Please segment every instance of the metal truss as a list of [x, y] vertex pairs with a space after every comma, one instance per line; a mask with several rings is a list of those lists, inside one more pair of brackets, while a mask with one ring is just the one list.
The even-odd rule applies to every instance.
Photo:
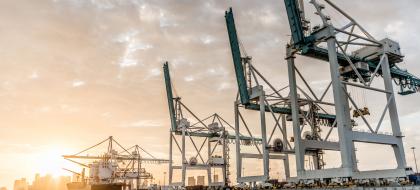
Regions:
[[[244, 59], [244, 65], [247, 69], [246, 73], [248, 77], [248, 85], [252, 87], [253, 81], [257, 84], [250, 90], [250, 98], [253, 105], [258, 105], [260, 114], [260, 127], [258, 131], [250, 129], [246, 119], [240, 111], [242, 109], [247, 107], [240, 102], [239, 95], [234, 105], [235, 115], [235, 133], [237, 137], [236, 140], [236, 164], [237, 174], [236, 178], [238, 183], [255, 183], [260, 181], [264, 182], [270, 179], [269, 173], [270, 165], [269, 166], [270, 160], [283, 160], [286, 178], [290, 178], [289, 161], [289, 157], [285, 152], [291, 151], [292, 147], [288, 141], [286, 123], [286, 115], [274, 112], [272, 108], [276, 104], [278, 109], [283, 106], [287, 106], [287, 102], [285, 102], [283, 96], [280, 94], [283, 89], [279, 90], [272, 89], [274, 93], [266, 94], [262, 85], [259, 83], [258, 78], [264, 81], [268, 86], [273, 87], [252, 65], [248, 56], [248, 59]], [[259, 176], [243, 176], [242, 172], [242, 168], [244, 168], [243, 159], [261, 159], [263, 164], [263, 174]], [[243, 130], [245, 130], [246, 134], [254, 138], [252, 134], [261, 134], [261, 142], [241, 142], [239, 138]], [[240, 143], [244, 143], [255, 147], [255, 153], [242, 153]], [[274, 122], [274, 126], [270, 127], [271, 131], [267, 131], [266, 118], [266, 113], [267, 111]]]
[[[177, 101], [178, 113], [183, 116], [177, 120], [178, 126], [176, 131], [171, 131], [169, 140], [170, 148], [169, 184], [173, 186], [186, 186], [186, 172], [189, 170], [202, 170], [207, 172], [207, 178], [209, 186], [226, 186], [229, 182], [229, 159], [228, 133], [225, 129], [225, 125], [229, 125], [220, 117], [216, 113], [207, 118], [202, 120], [194, 117], [197, 123], [191, 124], [184, 116], [185, 113], [180, 113], [183, 107], [190, 114], [194, 115], [186, 106], [181, 103], [179, 99]], [[220, 182], [212, 181], [213, 177], [212, 169], [215, 169], [219, 167], [222, 171], [222, 181]], [[173, 182], [173, 174], [174, 170], [181, 170], [181, 182]], [[175, 155], [180, 155], [181, 159], [181, 163], [174, 162]], [[187, 156], [187, 151], [192, 156], [188, 159]], [[221, 155], [217, 155], [216, 151], [221, 152]], [[210, 122], [210, 125], [204, 124]], [[179, 136], [180, 140], [175, 137]]]

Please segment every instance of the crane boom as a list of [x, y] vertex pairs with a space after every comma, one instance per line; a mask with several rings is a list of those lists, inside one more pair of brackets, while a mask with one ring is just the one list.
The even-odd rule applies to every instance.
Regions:
[[299, 8], [299, 3], [295, 0], [285, 0], [285, 5], [288, 18], [292, 35], [292, 39], [295, 45], [297, 46], [300, 44], [304, 44], [305, 42], [305, 37], [302, 24], [302, 20]]
[[166, 88], [167, 96], [169, 111], [171, 122], [171, 129], [172, 131], [176, 131], [177, 128], [176, 121], [175, 111], [173, 99], [174, 101], [174, 99], [172, 91], [172, 87], [170, 75], [169, 70], [168, 62], [165, 62], [163, 66], [164, 76], [165, 80], [165, 84]]
[[232, 8], [230, 8], [229, 11], [225, 11], [225, 16], [226, 24], [228, 32], [230, 45], [235, 71], [236, 76], [239, 89], [241, 103], [245, 105], [249, 103], [249, 97], [246, 80], [245, 78], [245, 74], [242, 62], [242, 58], [240, 50], [238, 38], [233, 15]]

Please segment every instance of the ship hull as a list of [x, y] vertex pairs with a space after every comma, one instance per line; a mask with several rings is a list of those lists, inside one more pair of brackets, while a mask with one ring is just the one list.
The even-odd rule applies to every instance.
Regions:
[[68, 183], [67, 185], [67, 189], [70, 190], [124, 190], [126, 186], [127, 185], [116, 183], [118, 184], [99, 184], [89, 185], [84, 183], [80, 183], [75, 182], [71, 183]]
[[67, 190], [91, 190], [90, 186], [85, 183], [77, 182], [70, 182], [72, 183], [68, 183], [67, 186]]
[[124, 184], [100, 184], [96, 185], [91, 185], [91, 190], [123, 190], [125, 186]]

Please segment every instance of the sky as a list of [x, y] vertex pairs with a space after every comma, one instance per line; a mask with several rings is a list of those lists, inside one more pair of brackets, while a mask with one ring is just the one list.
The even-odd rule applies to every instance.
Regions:
[[[217, 112], [233, 125], [233, 102], [237, 91], [223, 12], [233, 6], [239, 35], [249, 55], [253, 55], [253, 63], [270, 80], [278, 86], [287, 86], [287, 75], [284, 57], [285, 45], [289, 39], [290, 32], [282, 0], [257, 1], [247, 0], [80, 0], [5, 0], [0, 2], [0, 175], [0, 186], [11, 187], [14, 179], [24, 177], [31, 179], [36, 172], [60, 175], [67, 174], [60, 168], [66, 164], [59, 155], [75, 153], [112, 135], [127, 147], [138, 143], [157, 157], [167, 157], [169, 121], [162, 71], [162, 62], [169, 61], [175, 90], [185, 103], [201, 117]], [[420, 27], [414, 23], [420, 23], [420, 2], [415, 0], [395, 1], [390, 0], [354, 1], [336, 0], [336, 4], [349, 13], [377, 39], [389, 37], [399, 42], [406, 59], [401, 66], [420, 76], [418, 47]], [[420, 143], [420, 133], [416, 128], [420, 122], [420, 94], [397, 96], [397, 100], [406, 150], [408, 164], [412, 164], [412, 157], [408, 148]], [[308, 76], [312, 85], [325, 85], [325, 71], [320, 66], [326, 64], [298, 57], [297, 64], [303, 74]], [[369, 158], [383, 153], [368, 148], [361, 157]], [[373, 99], [371, 109], [381, 109]], [[367, 165], [376, 162], [367, 159]], [[161, 180], [163, 174], [156, 174]]]

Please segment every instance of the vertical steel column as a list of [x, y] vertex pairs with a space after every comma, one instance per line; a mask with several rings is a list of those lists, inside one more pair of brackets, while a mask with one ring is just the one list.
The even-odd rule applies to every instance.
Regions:
[[261, 131], [262, 139], [263, 159], [263, 163], [264, 175], [265, 179], [268, 179], [269, 175], [269, 153], [267, 147], [266, 127], [265, 110], [265, 93], [262, 86], [259, 86], [260, 90], [259, 102], [260, 104], [260, 111]]
[[185, 139], [186, 131], [186, 127], [185, 125], [186, 124], [182, 125], [182, 186], [185, 187], [186, 172], [186, 168], [188, 163], [184, 163], [186, 162], [186, 154], [185, 156], [186, 150]]
[[[139, 158], [138, 163], [139, 171], [141, 171], [141, 162]], [[139, 178], [138, 182], [139, 184], [139, 188], [140, 186], [142, 182], [141, 183], [141, 178]]]
[[403, 147], [401, 129], [400, 131], [399, 117], [397, 112], [397, 108], [395, 98], [394, 92], [391, 75], [388, 57], [386, 53], [381, 66], [384, 81], [385, 89], [388, 93], [386, 93], [387, 101], [391, 98], [388, 109], [389, 114], [391, 122], [392, 129], [393, 135], [394, 136], [398, 138], [398, 144], [392, 146], [394, 151], [395, 156], [398, 166], [399, 169], [404, 169], [406, 166], [406, 162], [405, 155]]
[[[317, 152], [314, 152], [312, 156], [313, 165], [313, 169], [316, 170], [317, 170], [321, 169], [319, 160], [319, 156]], [[307, 160], [310, 162], [310, 159]], [[312, 169], [311, 167], [310, 169]]]
[[170, 132], [169, 139], [170, 137], [169, 146], [169, 170], [168, 168], [169, 172], [169, 177], [168, 182], [170, 186], [172, 184], [173, 170], [173, 164], [172, 166], [173, 160], [173, 138], [172, 140], [173, 136], [171, 130]]
[[[136, 188], [139, 189], [140, 187], [140, 178], [141, 166], [140, 157], [138, 157], [137, 160], [137, 173], [136, 184]], [[132, 181], [131, 182], [132, 184]]]
[[239, 102], [238, 100], [234, 102], [234, 106], [235, 132], [235, 144], [236, 150], [235, 148], [236, 154], [236, 178], [238, 182], [241, 177], [242, 169], [242, 163], [240, 147], [240, 133], [239, 126], [240, 128], [239, 119]]
[[343, 88], [340, 75], [336, 49], [336, 42], [334, 34], [334, 27], [330, 26], [329, 36], [327, 40], [328, 52], [330, 67], [330, 71], [332, 83], [332, 87], [334, 96], [334, 100], [336, 116], [338, 132], [340, 148], [342, 167], [344, 170], [345, 174], [351, 176], [353, 168], [352, 156], [353, 152], [351, 149], [350, 143], [352, 143], [351, 136], [351, 126], [350, 111], [349, 106], [348, 99]]
[[[286, 149], [287, 147], [288, 142], [287, 131], [286, 121], [286, 117], [283, 113], [281, 116], [282, 124], [283, 136], [283, 140], [284, 148], [282, 149]], [[286, 180], [288, 180], [290, 177], [289, 158], [289, 155], [287, 154], [285, 154], [284, 167]]]
[[210, 160], [212, 155], [211, 153], [212, 149], [211, 151], [211, 146], [210, 137], [207, 138], [208, 142], [208, 153], [207, 168], [207, 169], [208, 185], [209, 187], [212, 182], [211, 177], [212, 177], [211, 174], [211, 170], [212, 168], [210, 164]]
[[289, 85], [290, 91], [290, 98], [292, 114], [293, 126], [294, 145], [296, 161], [296, 165], [297, 175], [298, 177], [303, 174], [304, 170], [305, 170], [304, 165], [304, 157], [305, 153], [303, 148], [301, 144], [301, 132], [300, 127], [299, 108], [297, 100], [298, 99], [297, 92], [296, 80], [294, 60], [294, 55], [292, 54], [292, 50], [289, 44], [286, 48], [286, 58], [288, 66]]
[[[226, 149], [228, 145], [226, 145], [227, 137], [227, 133], [224, 129], [223, 132], [223, 138], [224, 136], [223, 141], [223, 151], [222, 155], [224, 163], [223, 161], [223, 165], [222, 170], [223, 180], [224, 186], [225, 186], [229, 185], [227, 183], [227, 172], [226, 174], [227, 168], [227, 153]], [[214, 174], [213, 175], [214, 177]]]
[[353, 166], [353, 171], [359, 171], [358, 166], [356, 154], [356, 149], [353, 141], [350, 142], [350, 147], [352, 151], [352, 157], [351, 155]]
[[416, 169], [416, 173], [418, 173], [418, 168], [416, 156], [415, 151], [415, 147], [411, 147], [413, 153], [414, 161]]

